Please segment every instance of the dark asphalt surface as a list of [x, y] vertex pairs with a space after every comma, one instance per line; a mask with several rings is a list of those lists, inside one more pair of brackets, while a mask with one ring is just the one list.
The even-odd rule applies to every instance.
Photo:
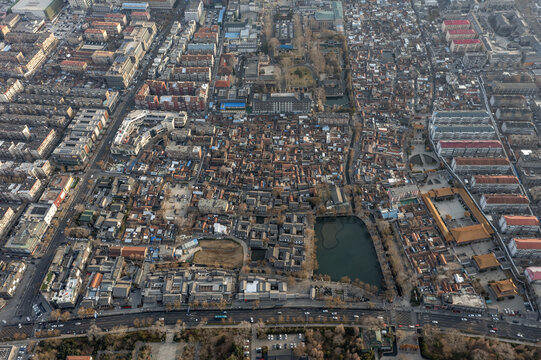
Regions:
[[[506, 338], [523, 341], [534, 341], [541, 336], [541, 329], [534, 327], [508, 323], [503, 321], [493, 321], [486, 318], [468, 318], [464, 322], [464, 314], [423, 312], [418, 314], [411, 311], [400, 310], [396, 311], [396, 321], [391, 322], [389, 310], [351, 309], [329, 309], [325, 313], [322, 308], [305, 308], [284, 307], [268, 309], [226, 309], [227, 321], [213, 319], [215, 315], [224, 314], [221, 310], [200, 309], [191, 311], [183, 310], [167, 312], [161, 311], [134, 313], [100, 316], [96, 318], [74, 319], [65, 322], [57, 321], [51, 321], [37, 324], [31, 323], [21, 323], [21, 329], [18, 325], [6, 326], [0, 332], [0, 339], [18, 332], [23, 332], [32, 337], [35, 331], [42, 330], [60, 330], [62, 334], [85, 334], [91, 326], [95, 325], [102, 330], [110, 330], [118, 326], [133, 327], [137, 319], [147, 321], [152, 324], [163, 318], [166, 325], [175, 325], [179, 319], [188, 327], [193, 327], [197, 326], [206, 319], [208, 325], [237, 324], [243, 322], [249, 322], [252, 316], [255, 322], [273, 320], [293, 326], [303, 326], [307, 320], [311, 323], [322, 324], [327, 323], [331, 326], [341, 323], [346, 325], [359, 323], [363, 317], [369, 316], [373, 317], [382, 316], [384, 322], [407, 330], [429, 325], [445, 329], [456, 329], [467, 333]], [[489, 331], [493, 328], [497, 329], [494, 334]], [[519, 332], [523, 337], [518, 336]]]

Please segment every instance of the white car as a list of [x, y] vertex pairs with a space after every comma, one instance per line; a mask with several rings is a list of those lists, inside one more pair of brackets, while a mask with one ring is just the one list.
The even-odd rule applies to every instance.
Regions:
[[521, 333], [517, 333], [517, 337], [523, 338], [525, 336]]
[[432, 320], [433, 325], [434, 324], [438, 324], [438, 321], [434, 320]]

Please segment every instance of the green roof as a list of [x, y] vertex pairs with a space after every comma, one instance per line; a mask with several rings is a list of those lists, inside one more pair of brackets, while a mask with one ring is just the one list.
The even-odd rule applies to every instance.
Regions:
[[86, 210], [82, 212], [79, 218], [79, 221], [84, 222], [92, 222], [94, 217], [94, 211], [92, 210]]
[[334, 19], [334, 13], [330, 11], [317, 11], [314, 15], [316, 20], [319, 21], [333, 21]]
[[339, 1], [334, 1], [332, 4], [332, 6], [334, 14], [334, 18], [337, 19], [343, 19], [343, 10], [342, 3]]

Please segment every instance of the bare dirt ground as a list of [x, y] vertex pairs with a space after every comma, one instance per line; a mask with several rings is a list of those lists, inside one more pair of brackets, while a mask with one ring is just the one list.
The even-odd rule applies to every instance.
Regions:
[[238, 268], [242, 267], [243, 259], [243, 250], [240, 245], [231, 240], [199, 240], [199, 246], [203, 249], [195, 254], [193, 263], [198, 264], [202, 264], [212, 266], [222, 266], [226, 268]]

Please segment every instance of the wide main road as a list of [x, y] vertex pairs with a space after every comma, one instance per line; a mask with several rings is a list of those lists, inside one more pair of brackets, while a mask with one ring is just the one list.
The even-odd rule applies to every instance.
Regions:
[[[65, 209], [62, 217], [44, 254], [36, 263], [35, 270], [30, 280], [21, 297], [17, 299], [20, 303], [16, 316], [20, 318], [32, 315], [32, 306], [39, 294], [39, 288], [44, 279], [57, 247], [65, 241], [64, 232], [67, 222], [73, 215], [74, 208], [81, 200], [82, 196], [86, 196], [91, 188], [91, 179], [93, 172], [89, 171], [85, 171], [76, 188], [68, 200], [70, 205]], [[130, 91], [125, 92], [122, 96], [116, 109], [110, 116], [111, 122], [105, 134], [93, 153], [92, 157], [87, 166], [87, 170], [94, 169], [97, 167], [97, 163], [108, 155], [109, 147], [124, 117], [133, 105], [135, 93], [145, 80], [147, 71], [151, 64], [149, 60], [144, 67], [138, 70], [136, 75], [139, 80], [134, 85]], [[157, 35], [150, 51], [151, 59], [156, 55], [159, 48], [165, 37], [170, 31], [173, 21], [177, 20], [184, 11], [187, 3], [184, 1], [178, 1], [172, 16]]]
[[[107, 331], [119, 326], [132, 327], [139, 324], [147, 326], [163, 318], [165, 325], [174, 326], [180, 319], [187, 327], [219, 325], [224, 323], [235, 324], [254, 321], [255, 324], [260, 320], [271, 323], [275, 322], [291, 326], [309, 326], [314, 323], [321, 324], [328, 323], [330, 327], [339, 324], [362, 324], [365, 317], [380, 317], [384, 323], [394, 325], [405, 330], [413, 330], [428, 325], [443, 329], [454, 329], [467, 333], [524, 341], [535, 342], [541, 335], [541, 329], [537, 327], [514, 324], [502, 321], [495, 322], [484, 318], [469, 318], [465, 320], [458, 314], [400, 310], [360, 309], [330, 309], [301, 307], [279, 307], [264, 309], [229, 309], [222, 311], [217, 309], [193, 310], [189, 312], [187, 310], [142, 312], [132, 312], [121, 314], [99, 316], [95, 318], [75, 319], [63, 322], [59, 321], [51, 321], [37, 324], [30, 322], [21, 324], [21, 329], [16, 325], [4, 327], [0, 332], [0, 338], [6, 338], [22, 332], [31, 337], [39, 330], [59, 330], [63, 334], [83, 334], [95, 326], [102, 330]], [[227, 320], [214, 319], [215, 315], [227, 315]], [[391, 321], [391, 312], [395, 312], [396, 321]], [[494, 333], [490, 332], [492, 328], [496, 329]]]

